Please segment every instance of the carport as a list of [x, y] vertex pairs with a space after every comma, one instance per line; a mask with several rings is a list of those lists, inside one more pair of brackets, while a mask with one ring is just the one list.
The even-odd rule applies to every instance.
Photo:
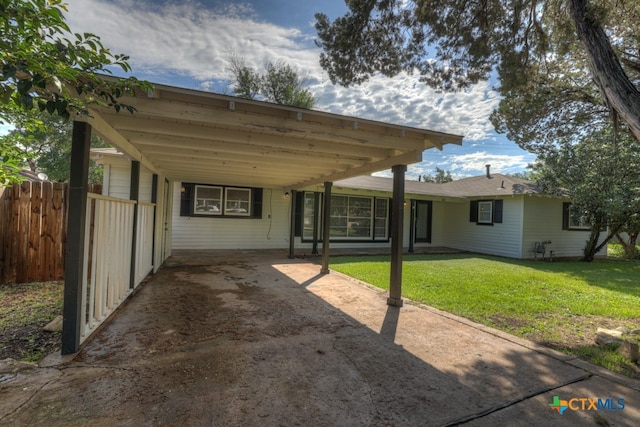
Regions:
[[[85, 120], [74, 122], [69, 203], [69, 222], [66, 251], [64, 317], [62, 344], [63, 355], [76, 352], [82, 343], [138, 285], [149, 272], [155, 272], [170, 253], [171, 229], [171, 183], [175, 181], [214, 182], [221, 184], [286, 189], [291, 195], [291, 218], [295, 216], [296, 190], [322, 183], [326, 199], [330, 200], [333, 181], [392, 168], [394, 179], [391, 213], [391, 264], [389, 305], [401, 306], [404, 180], [407, 165], [421, 161], [425, 150], [461, 143], [461, 136], [209, 93], [154, 84], [153, 90], [126, 97], [121, 101], [136, 108], [135, 114], [96, 106]], [[94, 131], [132, 160], [129, 201], [113, 200], [87, 193], [90, 140]], [[325, 203], [321, 273], [329, 273], [329, 203]], [[151, 200], [145, 203], [139, 200], [141, 167], [152, 173]], [[290, 238], [289, 255], [294, 255], [294, 239]]]

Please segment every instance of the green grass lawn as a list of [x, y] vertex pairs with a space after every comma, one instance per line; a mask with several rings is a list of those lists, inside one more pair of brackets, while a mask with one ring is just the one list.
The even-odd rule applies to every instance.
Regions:
[[[470, 254], [449, 255], [404, 255], [402, 296], [546, 345], [635, 378], [640, 378], [640, 370], [637, 365], [625, 360], [611, 348], [597, 347], [594, 342], [597, 327], [613, 328], [623, 326], [632, 329], [640, 329], [640, 262], [604, 259], [590, 263], [576, 262], [549, 262], [517, 260]], [[330, 268], [387, 290], [390, 272], [389, 257], [332, 257]]]

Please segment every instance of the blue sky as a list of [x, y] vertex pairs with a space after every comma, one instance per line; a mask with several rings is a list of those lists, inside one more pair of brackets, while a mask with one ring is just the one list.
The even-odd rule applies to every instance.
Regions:
[[317, 98], [316, 110], [464, 135], [463, 146], [447, 146], [442, 151], [428, 150], [423, 154], [423, 162], [409, 167], [407, 176], [413, 178], [420, 174], [434, 174], [436, 167], [448, 170], [457, 178], [485, 173], [485, 164], [491, 164], [493, 172], [510, 173], [522, 171], [535, 157], [493, 130], [488, 117], [499, 101], [499, 95], [491, 89], [491, 83], [481, 83], [461, 93], [438, 93], [418, 81], [417, 77], [404, 74], [391, 78], [376, 76], [363, 85], [347, 88], [333, 85], [319, 65], [320, 50], [315, 46], [314, 13], [324, 12], [333, 20], [347, 11], [343, 0], [326, 0], [315, 2], [295, 0], [258, 0], [239, 2], [192, 0], [183, 1], [121, 0], [68, 0], [67, 20], [73, 32], [92, 32], [100, 36], [104, 44], [114, 52], [128, 54], [135, 76], [153, 82], [230, 94], [228, 60], [231, 54], [242, 55], [247, 65], [262, 71], [265, 62], [283, 60], [297, 69], [299, 74], [307, 78], [310, 89]]

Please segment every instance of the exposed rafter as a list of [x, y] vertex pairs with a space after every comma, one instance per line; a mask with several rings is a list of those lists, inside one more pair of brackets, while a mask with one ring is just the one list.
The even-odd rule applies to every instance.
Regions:
[[145, 93], [122, 100], [138, 110], [133, 114], [98, 108], [91, 113], [93, 117], [88, 120], [97, 131], [119, 149], [151, 170], [162, 173], [171, 179], [200, 182], [296, 189], [315, 184], [368, 174], [399, 164], [409, 164], [421, 161], [423, 151], [430, 148], [441, 149], [444, 144], [461, 144], [460, 136], [279, 105], [172, 87], [156, 85], [150, 96]]

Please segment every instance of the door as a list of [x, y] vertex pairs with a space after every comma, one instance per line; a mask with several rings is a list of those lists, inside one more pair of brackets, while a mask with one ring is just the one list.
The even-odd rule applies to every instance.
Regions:
[[415, 203], [415, 212], [414, 235], [415, 242], [424, 242], [431, 243], [432, 219], [432, 201], [416, 200]]

